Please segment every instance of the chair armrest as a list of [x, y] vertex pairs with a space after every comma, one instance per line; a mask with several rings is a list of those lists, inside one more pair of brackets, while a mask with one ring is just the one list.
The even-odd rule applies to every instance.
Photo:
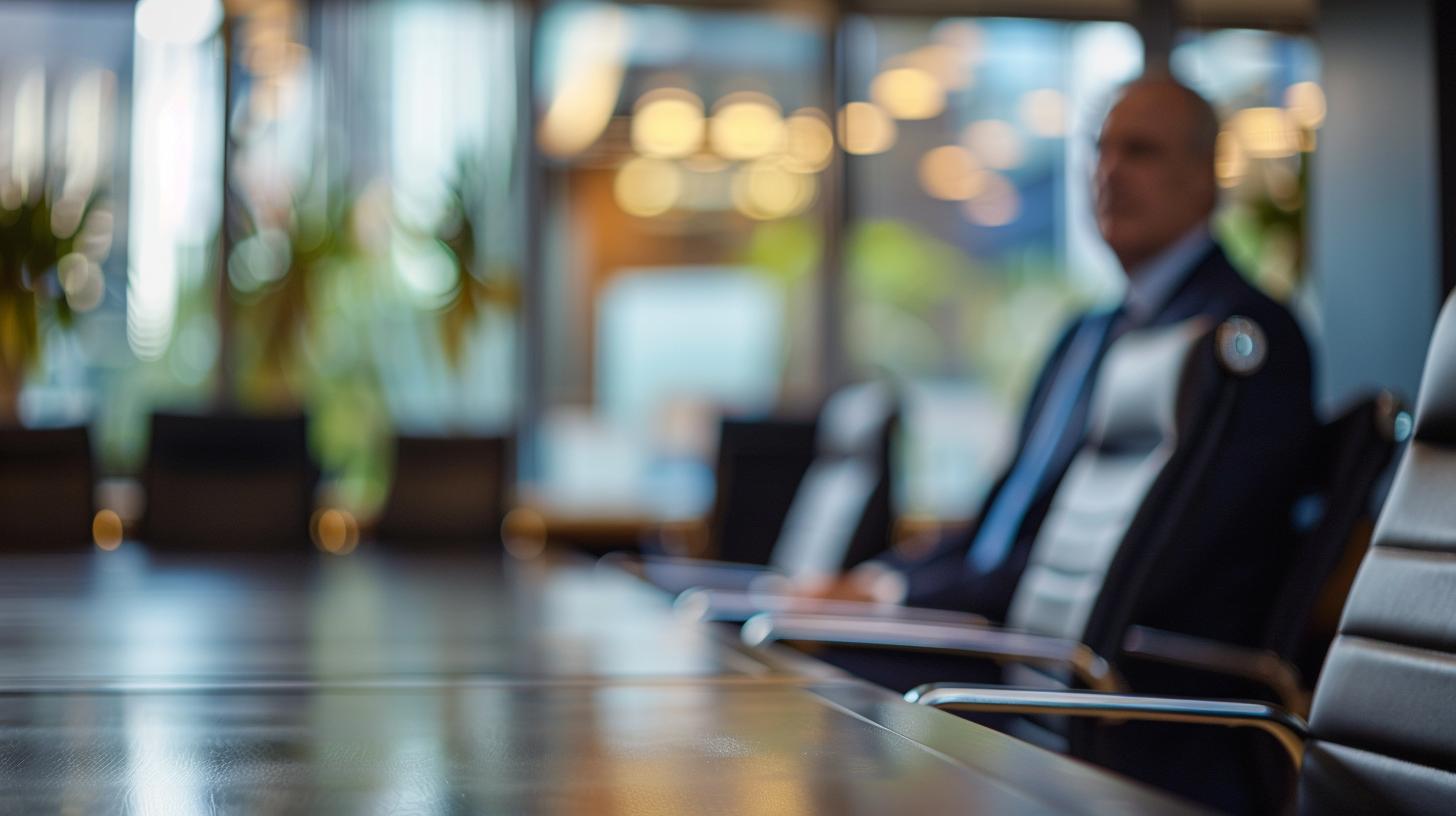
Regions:
[[871, 617], [879, 619], [936, 621], [974, 626], [985, 626], [989, 622], [981, 616], [940, 610], [915, 608], [885, 603], [807, 598], [800, 596], [750, 590], [746, 591], [725, 590], [699, 587], [687, 590], [677, 597], [673, 607], [683, 616], [697, 621], [741, 623], [760, 613], [848, 617]]
[[635, 575], [663, 589], [676, 594], [695, 587], [705, 587], [746, 591], [751, 587], [766, 586], [787, 587], [788, 579], [775, 569], [759, 565], [667, 556], [643, 556], [621, 553], [611, 553], [598, 560], [599, 565], [614, 567]]
[[745, 622], [741, 635], [747, 645], [757, 647], [780, 641], [812, 642], [837, 645], [925, 651], [988, 658], [1001, 662], [1024, 663], [1068, 668], [1088, 687], [1103, 691], [1120, 691], [1126, 689], [1123, 680], [1111, 664], [1083, 644], [1072, 640], [941, 621], [893, 620], [825, 615], [759, 614]]
[[1286, 709], [1301, 714], [1308, 712], [1309, 696], [1297, 668], [1270, 651], [1228, 644], [1209, 639], [1141, 626], [1129, 628], [1123, 643], [1123, 654], [1148, 660], [1210, 672], [1257, 682], [1274, 691]]
[[1249, 701], [1209, 700], [1081, 691], [1053, 691], [927, 683], [905, 694], [906, 701], [923, 705], [967, 711], [1074, 716], [1123, 721], [1132, 720], [1174, 722], [1254, 728], [1272, 735], [1286, 751], [1296, 770], [1302, 763], [1309, 728], [1303, 719], [1274, 705]]

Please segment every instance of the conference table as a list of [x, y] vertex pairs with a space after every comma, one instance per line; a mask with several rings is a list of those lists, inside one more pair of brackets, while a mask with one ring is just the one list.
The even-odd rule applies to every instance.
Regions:
[[113, 552], [0, 557], [0, 813], [798, 814], [1057, 813], [1115, 814], [1196, 812], [1186, 805], [1077, 761], [1055, 756], [941, 711], [920, 707], [788, 649], [755, 651], [739, 645], [732, 631], [674, 615], [669, 597], [610, 566], [553, 554], [524, 561], [480, 551], [414, 552], [362, 546], [350, 555], [165, 555], [129, 541]]

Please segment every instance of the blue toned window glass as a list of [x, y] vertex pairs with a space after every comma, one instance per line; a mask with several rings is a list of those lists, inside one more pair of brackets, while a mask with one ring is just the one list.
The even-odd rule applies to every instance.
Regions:
[[849, 101], [840, 120], [849, 153], [851, 227], [846, 252], [846, 340], [849, 357], [861, 376], [887, 375], [904, 383], [908, 401], [901, 448], [901, 511], [950, 518], [969, 516], [1007, 455], [1020, 405], [1055, 334], [1073, 309], [1116, 296], [1122, 284], [1115, 262], [1097, 235], [1089, 209], [1094, 136], [1115, 87], [1142, 72], [1142, 42], [1131, 27], [1119, 23], [990, 18], [941, 19], [870, 17], [853, 19], [847, 38]]

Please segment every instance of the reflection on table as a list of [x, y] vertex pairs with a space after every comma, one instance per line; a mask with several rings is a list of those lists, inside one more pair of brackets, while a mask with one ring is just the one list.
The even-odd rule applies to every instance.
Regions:
[[360, 549], [347, 557], [158, 556], [129, 541], [114, 552], [0, 558], [0, 792], [15, 812], [434, 813], [1140, 813], [1182, 812], [1178, 803], [933, 709], [919, 707], [806, 658], [745, 650], [728, 632], [672, 615], [669, 598], [609, 567], [545, 557], [525, 562], [472, 552], [402, 555]]

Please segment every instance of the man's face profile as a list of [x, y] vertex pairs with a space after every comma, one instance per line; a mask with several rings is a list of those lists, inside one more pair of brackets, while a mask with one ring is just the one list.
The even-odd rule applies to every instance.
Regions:
[[1105, 119], [1098, 143], [1098, 158], [1094, 182], [1094, 208], [1099, 231], [1127, 271], [1152, 258], [1210, 215], [1216, 199], [1211, 150], [1199, 146], [1197, 113], [1183, 91], [1170, 83], [1152, 82], [1131, 85]]

